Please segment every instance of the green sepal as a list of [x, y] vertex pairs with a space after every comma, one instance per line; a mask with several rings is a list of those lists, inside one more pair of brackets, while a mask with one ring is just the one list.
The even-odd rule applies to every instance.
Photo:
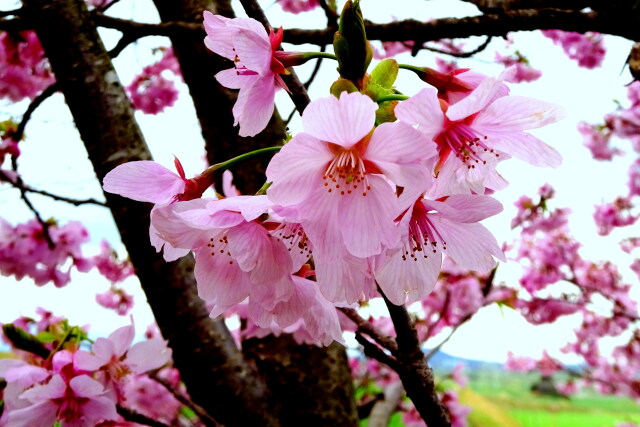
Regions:
[[330, 93], [339, 99], [341, 93], [346, 91], [348, 93], [358, 92], [358, 88], [354, 84], [353, 82], [344, 78], [340, 77], [331, 85], [330, 89]]
[[398, 64], [396, 60], [388, 58], [380, 61], [370, 74], [371, 74], [371, 79], [369, 84], [374, 83], [384, 88], [388, 89], [392, 88], [394, 83], [397, 78], [399, 70]]
[[395, 122], [397, 119], [394, 112], [395, 107], [399, 101], [386, 101], [379, 104], [379, 108], [376, 111], [376, 123], [380, 124], [388, 122]]

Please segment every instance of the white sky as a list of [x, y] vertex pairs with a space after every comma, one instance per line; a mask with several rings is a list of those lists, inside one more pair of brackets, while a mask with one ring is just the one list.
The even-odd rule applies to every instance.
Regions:
[[[558, 192], [556, 206], [571, 206], [571, 230], [584, 242], [583, 255], [597, 260], [619, 252], [616, 244], [622, 234], [606, 239], [596, 237], [592, 216], [594, 203], [608, 201], [624, 191], [630, 157], [611, 164], [594, 162], [575, 127], [578, 121], [601, 122], [603, 115], [615, 109], [614, 98], [626, 105], [626, 84], [632, 81], [627, 70], [620, 74], [632, 42], [614, 37], [606, 37], [607, 54], [603, 66], [595, 70], [581, 69], [548, 39], [537, 33], [518, 33], [513, 36], [516, 42], [510, 50], [504, 49], [504, 40], [494, 39], [489, 49], [473, 58], [459, 61], [459, 65], [492, 75], [500, 74], [502, 67], [491, 63], [496, 47], [503, 53], [518, 49], [528, 58], [532, 66], [543, 70], [543, 77], [536, 82], [511, 85], [513, 94], [529, 96], [564, 105], [569, 116], [563, 121], [534, 133], [562, 153], [565, 162], [557, 169], [534, 168], [515, 159], [501, 165], [501, 172], [512, 184], [496, 196], [506, 208], [503, 213], [485, 223], [500, 241], [510, 239], [509, 224], [515, 212], [513, 202], [522, 194], [534, 195], [538, 188], [546, 182], [552, 183]], [[58, 94], [45, 102], [34, 115], [27, 129], [27, 140], [21, 143], [20, 169], [26, 182], [31, 186], [74, 197], [103, 197], [62, 96]], [[572, 319], [543, 327], [532, 327], [514, 312], [490, 307], [481, 311], [470, 324], [462, 326], [443, 350], [461, 357], [504, 361], [508, 350], [525, 355], [539, 356], [543, 348], [557, 349], [572, 338]], [[106, 280], [94, 273], [86, 275], [75, 274], [73, 283], [60, 290], [49, 284], [39, 290], [27, 280], [16, 283], [13, 279], [0, 277], [0, 322], [10, 322], [20, 315], [33, 315], [35, 307], [40, 306], [69, 317], [73, 324], [91, 324], [94, 335], [103, 335], [128, 322], [128, 318], [118, 316], [93, 304], [95, 294], [109, 288]], [[182, 160], [188, 175], [200, 172], [204, 166], [202, 138], [187, 94], [183, 92], [176, 106], [157, 116], [136, 115], [157, 161], [170, 167], [174, 154]], [[34, 195], [32, 199], [45, 217], [53, 216], [62, 222], [79, 218], [87, 227], [96, 246], [104, 237], [124, 253], [114, 225], [106, 209], [88, 206], [78, 208]], [[449, 0], [407, 0], [391, 11], [397, 18], [459, 16], [475, 13], [475, 8], [466, 3], [453, 3]], [[116, 61], [121, 80], [127, 85], [142, 67], [153, 61], [148, 48], [167, 44], [166, 39], [154, 37], [141, 40], [136, 48], [129, 47]], [[31, 214], [20, 200], [17, 192], [2, 185], [0, 189], [0, 215], [14, 224], [31, 218]], [[263, 2], [273, 26], [294, 22], [297, 27], [318, 27], [324, 23], [324, 15], [320, 10], [300, 15], [293, 21], [271, 2]], [[134, 317], [140, 333], [153, 319], [136, 279], [130, 279], [124, 288], [135, 295]], [[145, 0], [122, 0], [112, 11], [146, 22], [158, 20]], [[329, 82], [336, 78], [335, 63], [326, 60], [322, 71], [310, 93], [312, 99], [327, 95]], [[365, 18], [384, 23], [390, 14], [384, 0], [363, 0]], [[413, 74], [401, 71], [397, 84], [399, 89], [409, 95], [418, 91], [422, 84]], [[0, 101], [0, 120], [10, 117], [19, 118], [28, 103], [13, 105]], [[407, 54], [397, 57], [400, 62], [434, 67], [434, 56], [423, 51], [416, 59]], [[501, 280], [517, 280], [517, 265], [501, 266]], [[294, 106], [281, 91], [277, 100], [282, 115], [286, 117]], [[116, 32], [102, 31], [108, 46], [113, 45]], [[0, 10], [9, 9], [17, 3], [12, 0], [0, 0]], [[303, 81], [313, 66], [312, 62], [299, 70]], [[612, 260], [626, 267], [631, 261], [629, 257]], [[472, 48], [484, 40], [479, 37], [466, 43]], [[297, 116], [289, 126], [295, 131], [300, 125]], [[297, 47], [296, 50], [310, 50], [314, 47]]]

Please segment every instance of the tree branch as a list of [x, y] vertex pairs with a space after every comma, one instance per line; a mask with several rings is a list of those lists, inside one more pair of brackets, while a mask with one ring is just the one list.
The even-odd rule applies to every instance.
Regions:
[[397, 370], [408, 396], [426, 423], [431, 427], [451, 427], [448, 415], [436, 393], [433, 372], [427, 365], [424, 354], [420, 348], [420, 344], [414, 323], [404, 305], [400, 306], [395, 305], [388, 300], [380, 288], [379, 291], [387, 305], [396, 333], [396, 341], [398, 345], [398, 350], [395, 354], [400, 369]]
[[[466, 52], [452, 52], [441, 49], [431, 47], [422, 45], [422, 47], [417, 50], [422, 49], [437, 53], [443, 54], [451, 56], [458, 58], [468, 58], [486, 49], [490, 43], [493, 37], [488, 36], [484, 42], [476, 48], [470, 51]], [[413, 55], [413, 49], [412, 52]]]
[[32, 100], [24, 114], [17, 128], [15, 133], [11, 136], [13, 140], [17, 142], [22, 140], [26, 126], [32, 115], [39, 106], [47, 99], [60, 89], [58, 83], [53, 83], [45, 89], [38, 95]]
[[170, 427], [170, 426], [161, 422], [152, 419], [144, 415], [132, 410], [118, 405], [117, 408], [117, 413], [122, 416], [125, 420], [136, 423], [149, 426], [156, 427]]
[[22, 191], [23, 190], [27, 192], [43, 195], [58, 201], [62, 201], [77, 206], [88, 204], [99, 205], [97, 206], [107, 207], [106, 203], [92, 198], [86, 199], [74, 199], [54, 194], [43, 190], [39, 190], [26, 185], [22, 180], [13, 181], [6, 173], [0, 170], [0, 182], [2, 181], [7, 182], [14, 187]]
[[356, 333], [355, 337], [357, 342], [363, 346], [363, 351], [366, 356], [375, 360], [388, 366], [393, 370], [397, 372], [401, 368], [399, 365], [397, 360], [391, 356], [388, 355], [379, 347], [365, 338], [362, 334]]
[[365, 319], [358, 314], [356, 310], [349, 308], [340, 308], [338, 309], [357, 325], [357, 332], [368, 336], [381, 346], [393, 352], [398, 351], [398, 346], [392, 337], [387, 336]]
[[[392, 41], [419, 40], [424, 42], [449, 38], [467, 38], [473, 36], [491, 36], [502, 37], [513, 31], [531, 31], [541, 29], [556, 29], [583, 33], [592, 31], [624, 37], [630, 40], [639, 39], [637, 29], [640, 25], [640, 16], [636, 13], [624, 13], [613, 10], [609, 13], [599, 12], [581, 12], [551, 9], [536, 10], [532, 9], [506, 11], [501, 14], [491, 14], [460, 18], [445, 18], [424, 22], [413, 20], [406, 20], [383, 24], [376, 24], [365, 21], [368, 40]], [[333, 31], [328, 29], [316, 30], [285, 29], [284, 41], [293, 44], [303, 44], [307, 43], [319, 45], [332, 43]]]

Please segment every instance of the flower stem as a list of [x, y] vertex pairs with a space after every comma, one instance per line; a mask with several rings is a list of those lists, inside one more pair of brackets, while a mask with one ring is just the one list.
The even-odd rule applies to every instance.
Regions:
[[224, 171], [228, 169], [237, 163], [241, 162], [248, 159], [264, 153], [277, 152], [283, 147], [281, 146], [276, 146], [270, 147], [263, 148], [246, 153], [243, 154], [223, 162], [215, 164], [206, 169], [200, 176], [201, 177], [211, 176], [214, 172], [219, 171]]
[[376, 99], [376, 102], [379, 103], [395, 100], [405, 100], [409, 99], [409, 97], [405, 95], [397, 94], [392, 94], [388, 95], [382, 96]]

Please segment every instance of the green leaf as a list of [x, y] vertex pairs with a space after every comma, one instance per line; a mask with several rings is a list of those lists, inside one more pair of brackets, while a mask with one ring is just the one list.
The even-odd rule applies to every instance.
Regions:
[[378, 63], [371, 73], [371, 84], [376, 84], [387, 89], [391, 89], [398, 75], [399, 67], [397, 61], [393, 59], [385, 59]]

